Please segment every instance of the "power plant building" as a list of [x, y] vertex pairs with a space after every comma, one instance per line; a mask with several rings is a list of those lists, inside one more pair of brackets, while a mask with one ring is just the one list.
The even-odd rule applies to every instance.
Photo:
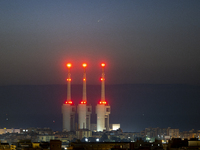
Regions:
[[68, 70], [67, 86], [67, 101], [62, 106], [63, 122], [63, 131], [74, 131], [75, 129], [75, 121], [76, 107], [73, 103], [71, 99], [71, 76], [70, 72], [71, 64], [69, 63], [67, 64]]
[[105, 99], [105, 71], [104, 73], [105, 64], [103, 63], [100, 65], [102, 66], [102, 70], [101, 85], [101, 100], [99, 102], [96, 107], [97, 121], [97, 131], [102, 131], [104, 130], [109, 131], [109, 120], [110, 108], [110, 104], [109, 106]]
[[86, 70], [87, 64], [85, 63], [82, 65], [84, 69], [83, 78], [83, 97], [81, 103], [80, 101], [80, 105], [79, 103], [77, 107], [78, 117], [78, 121], [79, 129], [89, 129], [90, 131], [90, 121], [92, 110], [92, 106], [87, 104], [86, 86]]
[[[63, 131], [73, 131], [77, 130], [77, 127], [75, 130], [75, 124], [76, 108], [71, 99], [71, 76], [70, 71], [71, 65], [69, 62], [67, 65], [68, 70], [67, 85], [67, 101], [62, 105], [63, 123]], [[105, 99], [105, 73], [104, 71], [105, 65], [103, 62], [101, 65], [102, 69], [101, 86], [101, 99], [97, 105], [96, 107], [97, 121], [97, 131], [102, 131], [104, 130], [109, 131], [109, 120], [110, 110], [110, 106]], [[78, 105], [77, 107], [78, 121], [78, 129], [80, 130], [91, 130], [90, 124], [91, 120], [92, 106], [87, 103], [86, 83], [86, 70], [87, 64], [85, 63], [82, 65], [84, 69], [83, 78], [83, 95], [82, 99]]]

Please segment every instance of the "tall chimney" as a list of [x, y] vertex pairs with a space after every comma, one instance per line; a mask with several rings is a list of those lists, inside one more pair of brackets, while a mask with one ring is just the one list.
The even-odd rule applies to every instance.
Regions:
[[68, 69], [68, 73], [67, 82], [67, 101], [71, 101], [71, 75], [70, 71], [71, 65], [69, 62], [67, 65]]
[[82, 65], [84, 69], [83, 78], [83, 96], [82, 101], [86, 101], [85, 102], [87, 101], [86, 90], [86, 70], [87, 64], [86, 63], [82, 64]]
[[105, 101], [105, 74], [104, 69], [105, 67], [105, 63], [103, 63], [101, 64], [102, 68], [102, 72], [101, 83], [101, 101]]

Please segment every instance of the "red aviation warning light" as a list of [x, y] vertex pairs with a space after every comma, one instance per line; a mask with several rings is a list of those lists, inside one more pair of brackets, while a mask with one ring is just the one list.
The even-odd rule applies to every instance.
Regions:
[[66, 101], [65, 104], [69, 104], [72, 105], [73, 103], [71, 100], [70, 101]]
[[87, 104], [87, 101], [81, 101], [80, 104]]
[[84, 74], [83, 81], [86, 81], [86, 78], [85, 69], [87, 66], [86, 62], [85, 64], [84, 62], [82, 65], [84, 69]]
[[99, 104], [104, 105], [108, 104], [107, 103], [106, 101], [99, 101]]
[[70, 81], [71, 81], [71, 78], [68, 78], [65, 80]]
[[101, 63], [101, 66], [104, 67], [105, 67], [105, 63]]
[[88, 66], [86, 65], [88, 64], [84, 63], [82, 65], [84, 68]]
[[103, 81], [106, 79], [101, 77], [100, 80]]
[[69, 68], [71, 68], [71, 63], [67, 63], [66, 66]]

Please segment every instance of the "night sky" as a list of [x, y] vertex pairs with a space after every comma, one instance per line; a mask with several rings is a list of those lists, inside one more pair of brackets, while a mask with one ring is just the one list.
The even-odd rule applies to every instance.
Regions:
[[117, 0], [113, 1], [109, 0], [94, 1], [80, 0], [57, 1], [45, 0], [41, 1], [37, 0], [22, 1], [0, 0], [0, 7], [0, 85], [39, 84], [64, 84], [66, 77], [66, 69], [65, 65], [68, 61], [72, 63], [72, 77], [73, 83], [81, 83], [82, 71], [81, 64], [84, 62], [88, 63], [87, 75], [89, 84], [95, 84], [99, 83], [100, 63], [103, 62], [107, 63], [106, 70], [107, 84], [141, 83], [160, 84], [172, 84], [177, 83], [196, 84], [200, 84], [200, 58], [199, 60], [200, 52], [200, 16], [200, 0], [168, 0], [164, 1], [154, 0], [139, 0], [135, 1], [129, 0]]
[[[0, 127], [26, 127], [37, 126], [42, 127], [49, 126], [55, 129], [61, 130], [62, 123], [61, 110], [61, 106], [66, 98], [66, 84], [67, 72], [66, 63], [72, 63], [71, 73], [72, 77], [72, 98], [77, 105], [82, 96], [82, 78], [83, 72], [82, 63], [87, 63], [87, 82], [89, 86], [88, 95], [88, 100], [95, 106], [100, 97], [100, 84], [101, 70], [100, 63], [105, 62], [106, 66], [105, 70], [106, 74], [106, 97], [111, 105], [111, 123], [121, 123], [122, 127], [125, 131], [139, 131], [149, 126], [156, 127], [167, 127], [169, 126], [185, 130], [193, 128], [198, 129], [199, 122], [196, 118], [200, 117], [199, 102], [200, 96], [200, 0], [194, 0], [94, 0], [68, 0], [64, 1], [42, 0], [18, 0], [14, 1], [8, 0], [0, 0], [0, 103]], [[52, 120], [56, 120], [56, 125], [52, 124]]]

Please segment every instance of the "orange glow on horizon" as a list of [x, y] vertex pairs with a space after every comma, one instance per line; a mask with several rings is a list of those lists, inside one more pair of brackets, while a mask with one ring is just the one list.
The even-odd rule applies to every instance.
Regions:
[[66, 66], [69, 68], [71, 68], [71, 63], [67, 63]]
[[101, 66], [104, 67], [105, 67], [105, 63], [101, 63]]
[[86, 65], [88, 64], [84, 63], [82, 65], [84, 68], [88, 66]]
[[83, 78], [83, 81], [86, 81], [86, 78]]

